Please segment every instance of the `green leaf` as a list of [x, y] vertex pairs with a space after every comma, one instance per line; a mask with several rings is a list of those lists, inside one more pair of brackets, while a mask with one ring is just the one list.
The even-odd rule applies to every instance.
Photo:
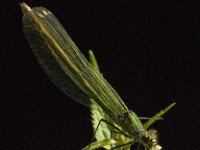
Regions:
[[144, 127], [144, 129], [148, 129], [155, 121], [159, 120], [159, 118], [160, 118], [172, 108], [175, 104], [176, 103], [173, 103], [171, 104], [163, 110], [162, 110], [154, 116], [143, 125]]
[[87, 146], [82, 149], [83, 150], [93, 150], [98, 148], [107, 147], [108, 146], [116, 143], [117, 142], [111, 139], [105, 139], [101, 141], [98, 141], [94, 142]]

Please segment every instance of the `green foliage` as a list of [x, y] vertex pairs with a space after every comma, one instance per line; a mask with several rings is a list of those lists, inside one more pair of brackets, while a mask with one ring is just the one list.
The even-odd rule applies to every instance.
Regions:
[[175, 103], [173, 103], [171, 104], [163, 110], [162, 110], [154, 116], [143, 125], [144, 127], [144, 129], [148, 129], [155, 121], [159, 120], [159, 118], [160, 118], [166, 113], [173, 107], [175, 106]]

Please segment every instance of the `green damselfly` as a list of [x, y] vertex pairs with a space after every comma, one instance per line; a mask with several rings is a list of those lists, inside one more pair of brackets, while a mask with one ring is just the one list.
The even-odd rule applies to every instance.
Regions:
[[[119, 131], [123, 131], [124, 136], [132, 140], [132, 143], [128, 144], [139, 143], [143, 145], [145, 149], [154, 150], [159, 150], [162, 148], [158, 143], [158, 138], [156, 130], [148, 130], [149, 126], [154, 123], [154, 122], [171, 108], [174, 106], [174, 103], [169, 106], [164, 110], [159, 113], [153, 117], [144, 124], [142, 124], [139, 118], [134, 112], [129, 110], [115, 90], [112, 87], [103, 77], [99, 71], [90, 63], [87, 60], [79, 50], [62, 26], [53, 14], [48, 10], [42, 7], [34, 7], [33, 9], [24, 3], [21, 4], [22, 11], [24, 15], [22, 20], [24, 32], [26, 36], [30, 46], [32, 49], [34, 54], [44, 70], [53, 82], [56, 85], [65, 93], [85, 106], [90, 107], [91, 99], [95, 102], [110, 119], [113, 124], [119, 128], [118, 132]], [[114, 146], [118, 146], [116, 143]], [[90, 149], [90, 146], [87, 148]]]

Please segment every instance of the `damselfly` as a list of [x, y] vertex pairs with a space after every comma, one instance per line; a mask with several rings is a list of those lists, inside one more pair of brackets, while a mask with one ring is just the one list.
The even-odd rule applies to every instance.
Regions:
[[[57, 86], [65, 93], [84, 105], [90, 107], [90, 103], [91, 99], [95, 102], [112, 121], [114, 127], [118, 128], [118, 134], [122, 134], [128, 138], [132, 139], [132, 143], [128, 144], [138, 143], [142, 144], [146, 149], [153, 150], [159, 150], [162, 148], [158, 143], [158, 138], [156, 130], [148, 130], [149, 126], [170, 109], [174, 106], [174, 103], [169, 106], [163, 111], [157, 114], [144, 124], [143, 125], [138, 117], [134, 112], [129, 110], [115, 90], [112, 87], [103, 77], [95, 67], [91, 65], [79, 50], [62, 26], [52, 13], [48, 10], [42, 7], [37, 7], [31, 8], [24, 3], [21, 5], [23, 14], [24, 14], [22, 22], [23, 22], [23, 28], [29, 44], [33, 51], [38, 61], [46, 73]], [[108, 121], [107, 123], [108, 125], [112, 126]]]

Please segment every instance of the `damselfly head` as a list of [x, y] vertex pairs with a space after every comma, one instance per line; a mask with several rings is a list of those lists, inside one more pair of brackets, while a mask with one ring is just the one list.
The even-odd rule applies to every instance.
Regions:
[[140, 135], [142, 140], [145, 144], [144, 146], [148, 148], [150, 150], [161, 150], [162, 148], [158, 143], [158, 132], [155, 130], [151, 129], [149, 130], [145, 132], [144, 132]]

